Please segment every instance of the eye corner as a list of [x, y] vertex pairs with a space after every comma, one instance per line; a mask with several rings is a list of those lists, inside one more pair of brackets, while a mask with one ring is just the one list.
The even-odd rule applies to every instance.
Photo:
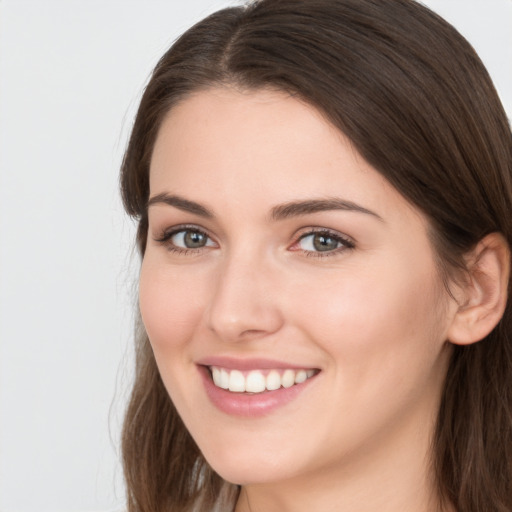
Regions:
[[197, 254], [205, 249], [218, 247], [218, 245], [206, 230], [196, 225], [177, 225], [160, 230], [159, 233], [153, 236], [153, 240], [164, 247], [171, 252], [179, 254]]
[[301, 231], [295, 238], [295, 242], [288, 249], [294, 252], [302, 252], [305, 256], [312, 257], [326, 257], [338, 255], [347, 251], [355, 248], [355, 241], [350, 237], [332, 229], [316, 227], [311, 227]]

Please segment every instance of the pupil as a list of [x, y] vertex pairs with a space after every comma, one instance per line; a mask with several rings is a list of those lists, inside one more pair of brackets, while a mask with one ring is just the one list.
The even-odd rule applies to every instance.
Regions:
[[314, 248], [318, 251], [326, 251], [333, 250], [337, 248], [337, 240], [329, 236], [323, 235], [315, 235], [313, 241]]
[[203, 247], [206, 243], [206, 238], [204, 234], [197, 232], [192, 231], [188, 231], [185, 235], [184, 239], [185, 245], [189, 248], [196, 248]]

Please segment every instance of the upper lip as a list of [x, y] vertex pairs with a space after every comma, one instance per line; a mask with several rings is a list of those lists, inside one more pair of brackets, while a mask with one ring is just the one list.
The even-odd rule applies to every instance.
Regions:
[[232, 357], [220, 356], [213, 356], [200, 359], [196, 363], [199, 365], [211, 367], [213, 366], [228, 369], [234, 369], [247, 371], [261, 369], [293, 369], [297, 370], [302, 369], [317, 369], [316, 367], [308, 365], [293, 364], [284, 361], [264, 358], [258, 358], [244, 359]]

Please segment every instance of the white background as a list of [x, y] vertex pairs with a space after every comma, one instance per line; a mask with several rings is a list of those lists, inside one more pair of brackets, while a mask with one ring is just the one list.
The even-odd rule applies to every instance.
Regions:
[[[118, 448], [120, 421], [130, 377], [132, 317], [138, 262], [132, 250], [133, 225], [123, 214], [117, 190], [119, 164], [142, 88], [154, 64], [175, 37], [207, 13], [234, 3], [224, 0], [31, 0], [0, 0], [0, 512], [65, 512], [103, 511], [123, 508], [123, 490]], [[447, 18], [472, 42], [491, 72], [510, 117], [512, 112], [512, 0], [432, 0], [425, 2]]]

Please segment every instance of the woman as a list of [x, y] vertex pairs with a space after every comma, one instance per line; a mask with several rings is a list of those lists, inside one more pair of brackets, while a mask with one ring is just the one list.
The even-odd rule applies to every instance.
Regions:
[[512, 231], [512, 139], [506, 116], [487, 73], [468, 43], [444, 21], [413, 0], [265, 0], [217, 12], [185, 33], [161, 59], [144, 93], [123, 163], [121, 179], [125, 210], [139, 221], [137, 239], [142, 258], [136, 378], [124, 426], [123, 450], [130, 511], [398, 511], [508, 511], [512, 509], [512, 424], [510, 266]]

